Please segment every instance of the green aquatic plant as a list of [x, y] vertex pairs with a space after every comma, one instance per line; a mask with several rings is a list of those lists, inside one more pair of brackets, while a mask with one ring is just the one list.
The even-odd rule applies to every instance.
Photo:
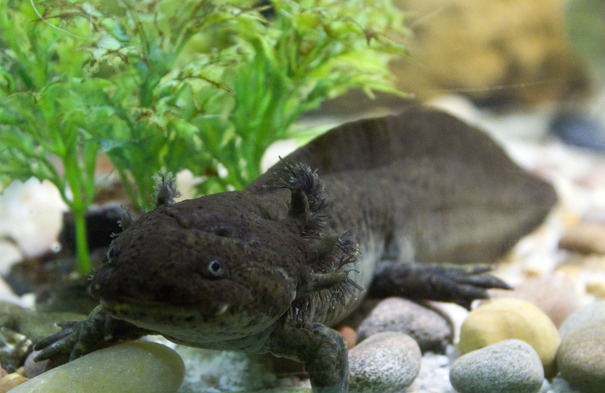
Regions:
[[402, 94], [393, 87], [387, 61], [406, 52], [404, 47], [391, 39], [393, 32], [403, 32], [403, 15], [388, 1], [276, 0], [267, 5], [255, 1], [195, 0], [144, 0], [133, 2], [118, 0], [95, 0], [83, 1], [49, 0], [42, 2], [11, 0], [0, 2], [0, 185], [33, 177], [49, 180], [56, 185], [75, 217], [77, 254], [82, 274], [90, 270], [83, 215], [95, 197], [95, 166], [100, 153], [108, 155], [133, 202], [144, 209], [152, 208], [153, 175], [161, 171], [175, 173], [186, 168], [203, 179], [199, 185], [201, 194], [242, 188], [260, 174], [260, 160], [267, 147], [277, 140], [292, 137], [291, 125], [299, 115], [353, 88]]

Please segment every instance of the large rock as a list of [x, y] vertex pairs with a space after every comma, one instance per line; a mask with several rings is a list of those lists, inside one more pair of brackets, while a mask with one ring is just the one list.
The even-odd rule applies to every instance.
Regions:
[[530, 345], [520, 340], [513, 339], [503, 341], [469, 353], [457, 359], [452, 365], [450, 371], [450, 381], [453, 387], [460, 393], [534, 393], [539, 391], [544, 381], [544, 373], [541, 361], [538, 355]]
[[551, 377], [555, 375], [556, 371], [555, 357], [560, 341], [558, 332], [552, 321], [538, 307], [524, 300], [509, 298], [511, 299], [497, 299], [489, 303], [482, 305], [469, 313], [461, 328], [460, 339], [458, 347], [463, 354], [509, 339], [517, 339], [527, 342], [536, 350], [542, 362], [546, 376]]
[[184, 365], [178, 354], [169, 348], [160, 344], [147, 342], [137, 342], [118, 345], [94, 352], [35, 377], [11, 390], [11, 393], [165, 393], [176, 392], [181, 384], [184, 374]]
[[494, 102], [513, 101], [533, 103], [543, 101], [557, 100], [585, 87], [586, 76], [574, 54], [566, 34], [565, 17], [566, 0], [503, 0], [481, 1], [457, 0], [396, 0], [395, 4], [409, 14], [406, 25], [414, 31], [405, 41], [409, 48], [410, 57], [392, 65], [392, 70], [399, 79], [401, 88], [424, 98], [441, 94], [445, 91], [458, 91], [480, 101]]
[[414, 381], [419, 372], [422, 356], [420, 349], [416, 341], [407, 335], [391, 332], [384, 332], [371, 336], [349, 351], [349, 389], [351, 393], [397, 393], [401, 392]]

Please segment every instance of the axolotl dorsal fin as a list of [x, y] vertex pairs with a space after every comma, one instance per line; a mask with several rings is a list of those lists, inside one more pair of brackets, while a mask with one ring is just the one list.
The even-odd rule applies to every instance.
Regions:
[[[451, 115], [442, 111], [422, 106], [410, 106], [398, 115], [364, 119], [344, 124], [329, 131], [284, 158], [283, 162], [305, 162], [321, 176], [328, 174], [357, 170], [369, 170], [391, 164], [402, 159], [409, 160], [437, 157], [466, 162], [472, 165], [482, 165], [487, 173], [497, 174], [504, 171], [514, 175], [527, 176], [526, 172], [513, 163], [499, 145], [483, 131], [466, 123]], [[277, 163], [270, 171], [278, 168], [284, 163]]]

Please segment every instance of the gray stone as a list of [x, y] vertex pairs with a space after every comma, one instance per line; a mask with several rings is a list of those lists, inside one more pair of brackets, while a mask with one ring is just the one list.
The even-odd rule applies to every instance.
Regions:
[[368, 393], [397, 393], [401, 392], [414, 381], [419, 372], [422, 356], [420, 349], [415, 340], [404, 334], [392, 332], [385, 332], [373, 335], [349, 351], [349, 389], [351, 393], [359, 392]]
[[148, 342], [136, 342], [118, 345], [97, 351], [46, 372], [35, 377], [11, 390], [11, 393], [92, 393], [96, 392], [113, 393], [167, 393], [176, 392], [181, 384], [184, 374], [184, 365], [178, 354], [164, 345]]
[[523, 341], [515, 339], [509, 339], [469, 353], [457, 359], [452, 365], [450, 371], [450, 381], [453, 387], [460, 393], [533, 393], [539, 392], [544, 380], [544, 372], [540, 358], [532, 346]]
[[562, 338], [569, 333], [574, 330], [582, 327], [583, 325], [598, 322], [605, 323], [605, 300], [601, 300], [578, 309], [571, 314], [562, 324], [559, 329], [559, 336]]
[[447, 317], [435, 310], [405, 299], [393, 297], [382, 300], [360, 325], [357, 330], [359, 342], [368, 337], [381, 332], [396, 332], [408, 335], [415, 339], [423, 352], [430, 351], [442, 353], [447, 345], [452, 339], [452, 331], [451, 322], [447, 320]]
[[605, 323], [601, 320], [597, 322], [585, 323], [580, 327], [569, 331], [563, 338], [557, 354], [557, 363], [561, 376], [569, 383], [571, 387], [585, 393], [594, 393], [603, 392], [605, 388]]
[[276, 385], [277, 378], [272, 369], [272, 362], [270, 357], [265, 355], [251, 354], [240, 352], [213, 350], [177, 345], [175, 349], [183, 360], [186, 370], [184, 380], [180, 390], [184, 392], [213, 391], [252, 391], [269, 388]]

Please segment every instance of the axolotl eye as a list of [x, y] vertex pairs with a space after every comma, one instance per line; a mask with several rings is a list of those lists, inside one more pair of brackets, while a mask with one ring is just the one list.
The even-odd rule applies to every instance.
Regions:
[[113, 259], [114, 258], [119, 254], [119, 250], [117, 246], [113, 245], [112, 244], [107, 252], [106, 257], [106, 259], [108, 264], [111, 264]]
[[206, 263], [206, 267], [207, 271], [212, 277], [217, 278], [221, 278], [225, 276], [227, 272], [226, 271], [226, 267], [224, 263], [221, 259], [217, 258], [212, 258]]

